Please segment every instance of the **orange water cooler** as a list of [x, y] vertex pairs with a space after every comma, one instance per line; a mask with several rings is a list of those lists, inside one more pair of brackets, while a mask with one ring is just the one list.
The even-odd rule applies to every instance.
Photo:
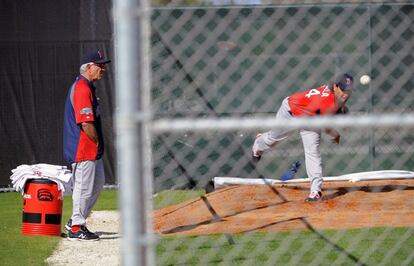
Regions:
[[27, 235], [39, 235], [60, 236], [61, 232], [62, 209], [63, 205], [63, 197], [62, 192], [58, 190], [58, 185], [54, 182], [48, 179], [30, 179], [26, 181], [23, 198], [22, 234]]

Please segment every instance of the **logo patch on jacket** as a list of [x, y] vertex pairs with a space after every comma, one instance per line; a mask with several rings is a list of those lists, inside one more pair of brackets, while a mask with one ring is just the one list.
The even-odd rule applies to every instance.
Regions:
[[84, 108], [80, 110], [80, 114], [93, 114], [93, 112], [92, 108]]

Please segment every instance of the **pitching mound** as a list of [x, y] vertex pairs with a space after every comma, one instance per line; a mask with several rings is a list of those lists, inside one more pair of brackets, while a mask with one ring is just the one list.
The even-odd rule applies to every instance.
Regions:
[[323, 201], [310, 203], [304, 201], [309, 192], [309, 184], [289, 184], [269, 186], [264, 185], [256, 186], [237, 186], [225, 188], [205, 195], [187, 202], [155, 211], [154, 218], [154, 229], [160, 234], [172, 234], [187, 235], [225, 233], [267, 232], [315, 229], [342, 229], [376, 227], [409, 227], [414, 225], [414, 180], [406, 179], [405, 180], [379, 181], [369, 181], [353, 183], [347, 182], [338, 182], [324, 183]]

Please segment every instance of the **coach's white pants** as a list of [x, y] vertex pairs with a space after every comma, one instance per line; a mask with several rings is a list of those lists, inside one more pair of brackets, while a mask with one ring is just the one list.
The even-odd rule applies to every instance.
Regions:
[[72, 164], [73, 178], [73, 192], [72, 196], [73, 202], [72, 225], [86, 225], [86, 219], [89, 215], [91, 213], [92, 209], [96, 202], [105, 182], [105, 178], [103, 162], [101, 159], [94, 161], [84, 161]]
[[[319, 148], [320, 144], [321, 134], [321, 130], [313, 130], [301, 129], [300, 132], [304, 148], [306, 169], [311, 185], [311, 191], [321, 191], [322, 179], [322, 162]], [[255, 139], [252, 149], [253, 155], [260, 155], [276, 145], [279, 142], [285, 139], [295, 131], [284, 129], [276, 129], [263, 133]], [[282, 103], [276, 115], [276, 119], [292, 119], [293, 117], [290, 112], [290, 109], [288, 103], [288, 98], [285, 98]]]

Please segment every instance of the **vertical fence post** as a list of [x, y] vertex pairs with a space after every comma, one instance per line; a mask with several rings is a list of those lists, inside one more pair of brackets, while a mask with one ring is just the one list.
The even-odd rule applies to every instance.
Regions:
[[116, 142], [118, 162], [118, 169], [117, 173], [120, 187], [119, 202], [121, 213], [121, 229], [122, 233], [121, 250], [122, 265], [154, 265], [154, 244], [151, 229], [151, 214], [152, 208], [151, 203], [152, 185], [151, 149], [149, 128], [151, 120], [150, 107], [150, 51], [149, 47], [150, 31], [150, 8], [148, 0], [115, 0], [113, 8], [115, 34], [114, 39], [116, 78]]
[[[373, 28], [372, 19], [373, 14], [372, 9], [372, 5], [370, 4], [366, 4], [368, 5], [369, 17], [369, 69], [369, 76], [372, 77], [372, 52], [373, 54], [372, 48], [373, 47], [372, 32]], [[370, 170], [373, 171], [375, 170], [375, 147], [375, 129], [371, 128], [370, 133], [369, 146], [369, 150]], [[372, 83], [371, 81], [368, 85], [369, 93], [369, 101], [368, 112], [370, 115], [373, 111], [374, 99], [374, 93], [372, 87]]]

